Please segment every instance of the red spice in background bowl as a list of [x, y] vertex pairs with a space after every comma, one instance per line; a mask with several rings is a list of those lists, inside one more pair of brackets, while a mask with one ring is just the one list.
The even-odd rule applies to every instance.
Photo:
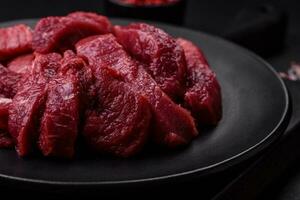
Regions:
[[129, 4], [137, 6], [154, 6], [167, 5], [176, 3], [180, 0], [118, 0], [121, 2], [125, 4]]
[[186, 4], [186, 0], [105, 0], [106, 13], [108, 16], [115, 17], [131, 18], [148, 20], [153, 21], [158, 21], [175, 24], [179, 25], [183, 24]]

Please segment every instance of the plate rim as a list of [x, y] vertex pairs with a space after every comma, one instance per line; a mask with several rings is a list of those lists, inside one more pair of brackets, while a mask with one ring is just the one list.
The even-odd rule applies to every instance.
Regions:
[[[284, 110], [277, 124], [268, 135], [259, 142], [239, 153], [224, 160], [211, 165], [183, 172], [149, 178], [145, 178], [129, 180], [115, 181], [56, 181], [27, 178], [18, 177], [10, 175], [0, 174], [0, 179], [2, 180], [15, 181], [33, 184], [39, 184], [55, 186], [104, 186], [117, 186], [137, 184], [148, 184], [158, 182], [168, 182], [174, 180], [184, 179], [193, 176], [200, 176], [207, 175], [228, 169], [229, 167], [234, 166], [243, 160], [246, 160], [250, 158], [273, 143], [284, 131], [287, 128], [291, 115], [292, 106], [289, 92], [284, 82], [273, 67], [266, 61], [251, 51], [237, 44], [231, 42], [218, 36], [201, 31], [197, 31], [189, 28], [181, 27], [159, 22], [125, 18], [119, 18], [109, 17], [113, 21], [122, 21], [126, 22], [139, 21], [148, 22], [154, 24], [182, 30], [183, 31], [188, 31], [194, 34], [200, 34], [212, 38], [217, 41], [238, 49], [243, 53], [263, 64], [274, 76], [280, 84], [283, 92], [285, 101]], [[19, 19], [0, 22], [0, 24], [4, 26], [22, 22], [35, 21], [39, 20], [39, 18], [28, 18], [26, 19]]]

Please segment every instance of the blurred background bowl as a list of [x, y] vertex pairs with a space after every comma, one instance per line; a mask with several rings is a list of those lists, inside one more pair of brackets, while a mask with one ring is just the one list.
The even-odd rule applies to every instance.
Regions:
[[186, 0], [178, 0], [171, 3], [154, 4], [152, 5], [149, 4], [145, 5], [140, 5], [122, 2], [121, 0], [105, 0], [105, 4], [107, 15], [115, 17], [124, 17], [129, 18], [144, 19], [154, 21], [159, 21], [179, 25], [183, 24], [186, 5]]

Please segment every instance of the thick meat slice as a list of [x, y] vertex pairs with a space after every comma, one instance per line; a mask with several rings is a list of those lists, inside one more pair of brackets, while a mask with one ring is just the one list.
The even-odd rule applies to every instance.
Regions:
[[48, 53], [52, 51], [59, 50], [65, 50], [72, 47], [79, 39], [92, 35], [107, 33], [111, 32], [111, 25], [109, 21], [106, 17], [92, 13], [76, 12], [64, 17], [47, 17], [40, 20], [37, 24], [34, 31], [32, 44], [35, 51], [41, 53]]
[[7, 98], [11, 98], [16, 94], [18, 86], [18, 82], [20, 81], [22, 77], [21, 75], [11, 71], [0, 64], [0, 94]]
[[127, 26], [114, 26], [114, 32], [118, 40], [131, 55], [138, 60], [143, 63], [146, 70], [155, 80], [164, 92], [174, 99], [178, 99], [182, 98], [184, 91], [183, 83], [185, 79], [186, 67], [185, 59], [183, 49], [176, 43], [175, 39], [160, 29], [150, 25], [142, 23], [138, 23]]
[[23, 24], [19, 24], [21, 25], [16, 25], [11, 27], [3, 28], [0, 29], [0, 60], [5, 60], [16, 56], [21, 54], [26, 53], [31, 51], [32, 33], [32, 30], [27, 26]]
[[40, 135], [39, 140], [39, 146], [44, 156], [51, 156], [71, 158], [74, 154], [74, 147], [77, 136], [79, 119], [79, 89], [78, 85], [79, 80], [75, 77], [69, 76], [55, 78], [49, 82], [48, 87], [48, 97], [46, 102], [45, 111], [41, 121]]
[[13, 99], [13, 101], [9, 111], [9, 121], [8, 119], [9, 132], [14, 139], [16, 143], [16, 148], [19, 155], [22, 156], [28, 155], [35, 147], [38, 136], [39, 123], [40, 119], [46, 99], [47, 90], [44, 83], [37, 83], [42, 81], [39, 75], [31, 76], [27, 81], [23, 82], [22, 86], [17, 93]]
[[153, 135], [158, 143], [161, 143], [172, 147], [188, 143], [191, 139], [197, 135], [197, 130], [194, 121], [189, 112], [173, 102], [160, 88], [147, 72], [145, 72], [143, 68], [139, 68], [136, 64], [118, 43], [113, 35], [108, 34], [102, 36], [85, 39], [76, 44], [77, 53], [82, 56], [86, 56], [90, 64], [95, 69], [101, 69], [103, 65], [115, 70], [125, 82], [129, 84], [131, 89], [140, 94], [145, 96], [150, 105], [153, 114], [154, 126], [155, 126]]
[[214, 125], [218, 123], [222, 116], [222, 107], [221, 90], [215, 74], [209, 67], [208, 63], [204, 55], [198, 47], [191, 42], [180, 38], [176, 41], [184, 48], [187, 65], [187, 90], [184, 96], [185, 105], [190, 109], [195, 117], [203, 124]]
[[31, 74], [41, 74], [43, 78], [42, 80], [45, 82], [47, 82], [55, 76], [56, 76], [61, 67], [61, 61], [62, 57], [60, 54], [56, 53], [51, 53], [47, 54], [36, 54], [35, 58], [33, 62], [31, 70]]
[[[60, 75], [65, 76], [70, 76], [70, 75], [74, 76], [79, 80], [80, 94], [80, 113], [83, 114], [88, 105], [92, 104], [91, 103], [96, 97], [94, 85], [94, 75], [90, 67], [90, 66], [87, 65], [85, 60], [81, 57], [77, 56], [73, 51], [69, 50], [65, 52], [64, 53], [64, 59], [62, 60], [62, 64], [60, 70]], [[83, 119], [80, 120], [83, 121]]]
[[9, 111], [9, 117], [8, 124], [9, 132], [13, 138], [16, 144], [17, 153], [21, 156], [25, 156], [29, 154], [36, 147], [36, 143], [38, 139], [39, 135], [39, 130], [40, 120], [44, 111], [44, 109], [47, 97], [47, 85], [48, 81], [56, 75], [57, 71], [60, 66], [61, 55], [53, 53], [46, 55], [38, 55], [33, 64], [33, 70], [31, 75], [23, 78], [20, 85], [17, 93], [14, 97], [11, 105]]
[[9, 130], [8, 129], [8, 109], [12, 101], [11, 99], [5, 98], [0, 98], [0, 130], [5, 131]]
[[94, 149], [100, 152], [105, 152], [124, 157], [128, 157], [137, 153], [143, 146], [147, 138], [151, 115], [149, 105], [145, 98], [135, 93], [129, 85], [122, 81], [122, 77], [116, 72], [111, 69], [108, 69], [101, 65], [95, 72], [96, 79], [95, 86], [97, 90], [97, 99], [92, 108], [89, 109], [86, 114], [86, 120], [83, 133], [89, 145]]
[[27, 54], [19, 56], [8, 62], [7, 66], [9, 70], [14, 72], [17, 73], [25, 74], [26, 73], [31, 72], [33, 61], [35, 57], [35, 55], [33, 54]]
[[8, 110], [10, 105], [12, 101], [11, 99], [4, 98], [0, 98], [0, 148], [10, 148], [14, 146], [14, 145], [13, 141], [11, 137], [8, 133]]

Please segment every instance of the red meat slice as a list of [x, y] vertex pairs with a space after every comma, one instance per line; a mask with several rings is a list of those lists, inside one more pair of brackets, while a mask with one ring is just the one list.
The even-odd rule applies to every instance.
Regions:
[[209, 67], [208, 63], [204, 55], [200, 49], [195, 45], [191, 42], [180, 38], [176, 41], [184, 48], [187, 65], [187, 90], [184, 97], [185, 104], [192, 112], [195, 117], [203, 124], [214, 125], [218, 123], [222, 116], [222, 109], [221, 90], [215, 74]]
[[10, 148], [14, 146], [14, 145], [13, 141], [11, 137], [8, 133], [8, 110], [10, 105], [12, 101], [11, 99], [4, 98], [0, 98], [0, 148]]
[[56, 75], [57, 71], [60, 66], [61, 55], [53, 53], [46, 55], [38, 55], [33, 64], [33, 70], [31, 75], [24, 77], [17, 93], [14, 97], [11, 105], [9, 111], [9, 115], [8, 124], [9, 132], [13, 138], [16, 144], [17, 153], [21, 156], [25, 156], [31, 153], [36, 146], [37, 141], [39, 136], [39, 130], [40, 120], [44, 111], [44, 109], [47, 97], [47, 82]]
[[38, 75], [30, 77], [26, 82], [25, 81], [13, 99], [13, 101], [9, 111], [9, 121], [8, 119], [9, 132], [14, 139], [16, 143], [16, 148], [19, 155], [22, 156], [28, 155], [35, 147], [38, 136], [38, 131], [39, 123], [41, 115], [46, 99], [46, 88], [44, 83], [38, 84], [36, 83], [41, 81]]
[[56, 53], [51, 53], [47, 54], [36, 54], [35, 58], [32, 64], [31, 74], [41, 74], [41, 81], [47, 82], [55, 76], [56, 76], [58, 72], [61, 67], [61, 62], [62, 57], [60, 54]]
[[197, 135], [197, 130], [193, 119], [188, 111], [173, 102], [160, 88], [147, 72], [145, 72], [143, 68], [139, 68], [136, 64], [124, 50], [112, 34], [102, 35], [102, 36], [84, 39], [76, 44], [77, 53], [82, 56], [86, 56], [90, 64], [95, 69], [101, 69], [103, 65], [115, 70], [122, 80], [129, 84], [131, 89], [145, 97], [149, 103], [152, 111], [154, 123], [155, 126], [153, 135], [158, 143], [161, 143], [171, 147], [186, 144]]
[[91, 35], [102, 34], [111, 32], [111, 25], [109, 21], [106, 17], [92, 13], [80, 12], [72, 13], [65, 17], [47, 17], [40, 20], [37, 24], [34, 31], [32, 44], [35, 51], [41, 53], [48, 53], [55, 50], [65, 50], [72, 47], [78, 40]]
[[80, 117], [87, 104], [87, 96], [86, 94], [92, 81], [93, 75], [91, 71], [83, 59], [77, 56], [71, 51], [66, 51], [64, 54], [64, 59], [61, 60], [61, 65], [59, 69], [59, 76], [50, 81], [49, 86], [45, 112], [41, 122], [41, 132], [39, 142], [39, 146], [42, 152], [46, 156], [50, 156], [71, 158], [74, 154], [74, 148], [80, 122]]
[[12, 101], [11, 99], [5, 98], [0, 98], [0, 130], [5, 131], [9, 130], [8, 129], [8, 109]]
[[10, 98], [14, 97], [15, 93], [16, 94], [18, 87], [18, 82], [21, 80], [22, 76], [22, 75], [16, 73], [11, 71], [0, 64], [0, 93], [3, 97]]
[[24, 54], [26, 55], [22, 55], [15, 58], [8, 63], [7, 66], [9, 70], [14, 72], [17, 73], [25, 74], [26, 73], [31, 72], [33, 61], [35, 57], [34, 54]]
[[135, 23], [128, 26], [114, 26], [114, 32], [118, 40], [131, 55], [138, 60], [143, 63], [146, 70], [155, 80], [164, 92], [174, 99], [178, 99], [182, 98], [184, 91], [183, 83], [185, 79], [186, 67], [185, 59], [183, 49], [176, 42], [176, 40], [162, 30], [150, 25], [142, 23]]
[[19, 24], [21, 25], [16, 25], [11, 27], [3, 28], [0, 29], [0, 60], [5, 60], [16, 56], [21, 54], [26, 53], [31, 51], [32, 33], [32, 30], [27, 26], [23, 24]]
[[74, 154], [74, 147], [77, 136], [79, 119], [79, 92], [78, 81], [75, 77], [69, 76], [52, 79], [48, 85], [48, 97], [46, 102], [45, 111], [41, 121], [40, 135], [39, 140], [39, 146], [44, 156], [51, 156], [71, 158]]
[[73, 51], [69, 50], [65, 52], [64, 53], [64, 58], [62, 61], [62, 65], [60, 69], [60, 74], [63, 76], [70, 76], [70, 75], [74, 76], [79, 80], [80, 94], [80, 113], [83, 114], [88, 105], [90, 105], [92, 101], [96, 98], [95, 89], [93, 86], [94, 82], [94, 77], [93, 73], [91, 69], [86, 63], [86, 61], [82, 58], [76, 55]]
[[124, 157], [128, 157], [137, 153], [143, 146], [147, 138], [151, 115], [149, 105], [145, 98], [135, 93], [129, 85], [122, 81], [122, 77], [116, 72], [111, 69], [107, 69], [101, 64], [95, 72], [96, 79], [97, 99], [93, 107], [87, 111], [85, 125], [83, 133], [89, 145], [94, 149], [100, 152], [105, 152]]

